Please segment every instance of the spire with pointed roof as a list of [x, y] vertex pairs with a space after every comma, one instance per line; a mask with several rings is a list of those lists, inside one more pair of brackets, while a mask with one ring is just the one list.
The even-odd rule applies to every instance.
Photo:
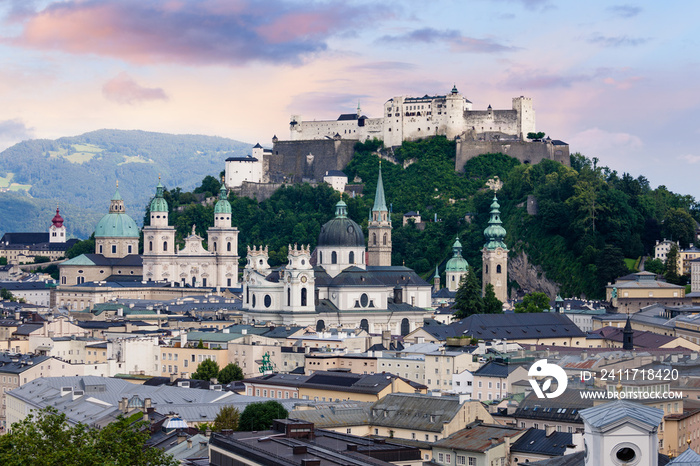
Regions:
[[388, 211], [386, 203], [383, 182], [381, 167], [381, 159], [379, 165], [379, 171], [377, 184], [375, 196], [374, 205], [372, 209], [373, 212], [384, 212]]
[[629, 313], [627, 319], [625, 326], [623, 330], [623, 350], [634, 350], [633, 339], [633, 334], [634, 332], [632, 328]]

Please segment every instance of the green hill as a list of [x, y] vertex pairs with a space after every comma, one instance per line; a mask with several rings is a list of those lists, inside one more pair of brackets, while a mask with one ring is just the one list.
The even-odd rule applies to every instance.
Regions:
[[230, 155], [247, 153], [251, 145], [226, 138], [195, 135], [176, 135], [138, 131], [109, 130], [105, 129], [55, 140], [29, 140], [15, 145], [0, 153], [0, 189], [7, 192], [0, 192], [0, 234], [9, 231], [42, 231], [48, 228], [56, 204], [60, 204], [70, 235], [86, 238], [93, 231], [96, 220], [105, 213], [118, 179], [121, 193], [133, 218], [140, 222], [145, 207], [160, 174], [165, 185], [190, 190], [206, 175], [220, 173], [224, 168], [224, 160]]

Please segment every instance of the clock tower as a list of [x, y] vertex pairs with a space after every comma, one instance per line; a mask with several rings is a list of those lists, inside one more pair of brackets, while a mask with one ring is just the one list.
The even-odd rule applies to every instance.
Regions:
[[482, 251], [482, 275], [483, 279], [482, 286], [482, 296], [488, 283], [493, 284], [495, 295], [501, 302], [505, 303], [508, 298], [507, 267], [508, 255], [508, 250], [503, 240], [506, 235], [506, 231], [503, 227], [500, 217], [500, 206], [498, 202], [495, 194], [491, 206], [489, 225], [483, 232], [487, 241]]

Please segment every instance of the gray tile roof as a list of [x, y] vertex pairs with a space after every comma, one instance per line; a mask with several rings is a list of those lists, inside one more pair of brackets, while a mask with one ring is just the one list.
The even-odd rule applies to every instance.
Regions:
[[545, 313], [534, 313], [475, 314], [448, 326], [454, 328], [454, 336], [465, 335], [487, 340], [494, 339], [533, 339], [571, 337], [586, 337], [584, 333], [564, 314], [544, 312]]
[[664, 416], [664, 412], [657, 408], [652, 408], [639, 404], [624, 400], [616, 401], [585, 409], [580, 412], [582, 419], [592, 427], [599, 429], [603, 429], [609, 426], [618, 424], [623, 421], [628, 420], [636, 421], [650, 428], [657, 428]]
[[514, 427], [491, 424], [484, 424], [478, 421], [468, 425], [463, 429], [452, 434], [448, 437], [438, 441], [433, 444], [434, 448], [443, 448], [473, 452], [484, 452], [493, 447], [493, 439], [498, 443], [503, 443], [506, 437], [513, 437], [523, 433], [524, 429]]
[[554, 432], [547, 436], [545, 430], [535, 429], [530, 429], [522, 436], [511, 445], [511, 452], [537, 454], [551, 456], [563, 456], [567, 449], [567, 445], [571, 445], [573, 434], [566, 432]]
[[668, 465], [679, 466], [696, 466], [700, 465], [700, 455], [691, 449], [689, 448], [668, 463]]
[[514, 364], [510, 364], [502, 362], [493, 361], [489, 361], [474, 372], [474, 376], [488, 377], [503, 378], [507, 378], [509, 374], [521, 366]]
[[[155, 387], [142, 385], [137, 385], [121, 379], [89, 376], [72, 376], [66, 377], [39, 378], [10, 392], [12, 396], [24, 400], [28, 405], [39, 408], [50, 405], [67, 415], [70, 422], [75, 423], [80, 422], [92, 424], [114, 413], [120, 400], [125, 397], [131, 399], [136, 396], [141, 400], [149, 397], [155, 410], [163, 414], [174, 412], [188, 422], [213, 422], [221, 407], [233, 404], [241, 411], [249, 404], [254, 402], [269, 401], [262, 398], [239, 395], [229, 392], [162, 386]], [[75, 390], [83, 390], [84, 394], [74, 400], [68, 395], [61, 396], [61, 387], [71, 387]], [[293, 406], [294, 400], [279, 400], [290, 411]]]

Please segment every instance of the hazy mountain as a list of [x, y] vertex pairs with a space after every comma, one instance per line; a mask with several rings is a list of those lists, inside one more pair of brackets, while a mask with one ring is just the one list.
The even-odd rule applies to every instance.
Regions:
[[58, 203], [70, 234], [84, 238], [93, 232], [96, 222], [107, 210], [118, 179], [120, 193], [125, 201], [128, 212], [140, 225], [145, 206], [152, 196], [160, 174], [166, 187], [191, 190], [207, 175], [217, 175], [225, 169], [224, 160], [231, 155], [249, 153], [251, 145], [226, 138], [197, 135], [176, 135], [139, 131], [109, 130], [105, 129], [55, 140], [32, 140], [21, 142], [0, 153], [0, 191], [0, 217], [0, 234], [9, 231], [45, 231]]

